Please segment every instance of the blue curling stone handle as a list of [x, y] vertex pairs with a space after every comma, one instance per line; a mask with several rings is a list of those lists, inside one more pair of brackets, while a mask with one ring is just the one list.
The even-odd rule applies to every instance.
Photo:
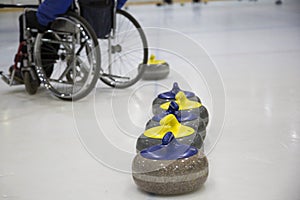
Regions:
[[198, 153], [198, 149], [194, 147], [184, 144], [179, 143], [175, 138], [172, 132], [167, 132], [163, 138], [162, 140], [162, 144], [150, 147], [141, 151], [140, 153], [142, 157], [153, 160], [176, 160], [190, 157], [197, 154]]
[[181, 122], [192, 121], [196, 119], [197, 119], [198, 116], [196, 114], [189, 112], [183, 111], [179, 111], [179, 105], [174, 101], [172, 101], [169, 106], [168, 110], [165, 111], [155, 116], [151, 119], [158, 122], [166, 116], [170, 114], [172, 114], [177, 118], [178, 122]]
[[184, 91], [180, 89], [177, 82], [176, 81], [173, 85], [173, 86], [172, 90], [164, 93], [159, 94], [158, 97], [158, 98], [165, 99], [175, 99], [176, 94], [180, 91], [184, 92], [185, 96], [188, 98], [194, 97], [195, 95], [195, 93], [187, 91]]

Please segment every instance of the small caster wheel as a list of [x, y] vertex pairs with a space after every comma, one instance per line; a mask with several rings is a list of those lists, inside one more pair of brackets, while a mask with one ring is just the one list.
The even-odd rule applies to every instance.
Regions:
[[25, 88], [28, 94], [32, 95], [36, 94], [37, 90], [39, 86], [40, 85], [39, 80], [33, 80], [33, 79], [29, 71], [26, 71], [23, 73], [24, 79]]

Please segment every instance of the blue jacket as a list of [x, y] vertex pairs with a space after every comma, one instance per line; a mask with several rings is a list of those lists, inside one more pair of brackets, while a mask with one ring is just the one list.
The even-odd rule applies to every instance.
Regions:
[[[68, 9], [71, 5], [73, 1], [74, 0], [45, 0], [39, 7], [37, 13], [37, 15], [38, 21], [41, 25], [46, 26], [51, 22], [55, 20], [59, 15], [66, 13]], [[117, 8], [119, 9], [125, 4], [127, 0], [118, 0], [117, 3]]]
[[41, 25], [46, 26], [51, 22], [55, 20], [55, 18], [62, 14], [66, 13], [68, 9], [71, 5], [73, 1], [74, 0], [45, 0], [39, 7], [37, 13], [37, 15], [38, 21]]
[[123, 6], [127, 1], [128, 0], [118, 0], [117, 3], [117, 9], [121, 9]]

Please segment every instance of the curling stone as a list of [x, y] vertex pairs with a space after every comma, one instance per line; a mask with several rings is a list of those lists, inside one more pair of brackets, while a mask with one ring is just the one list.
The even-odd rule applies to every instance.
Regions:
[[[182, 111], [192, 112], [192, 113], [196, 114], [202, 119], [205, 124], [205, 126], [207, 126], [209, 119], [208, 112], [206, 108], [200, 103], [196, 101], [189, 100], [184, 93], [184, 92], [181, 91], [177, 93], [175, 97], [176, 100], [175, 101], [179, 106], [179, 110]], [[157, 107], [156, 107], [155, 111], [153, 108], [153, 113], [156, 115], [165, 111], [168, 110], [170, 103], [171, 102], [166, 102]]]
[[200, 98], [195, 95], [195, 93], [188, 91], [181, 90], [177, 82], [174, 82], [171, 90], [160, 94], [154, 100], [152, 104], [152, 109], [154, 114], [157, 114], [157, 112], [155, 112], [158, 108], [158, 107], [164, 103], [177, 100], [175, 98], [177, 93], [181, 91], [184, 92], [185, 96], [190, 100], [199, 102], [200, 104], [201, 102]]
[[166, 78], [170, 72], [169, 65], [166, 61], [162, 60], [156, 60], [154, 55], [151, 55], [149, 60], [145, 67], [145, 70], [142, 76], [142, 79], [147, 80], [158, 80]]
[[207, 158], [203, 153], [196, 148], [185, 144], [182, 144], [175, 139], [174, 135], [170, 132], [167, 132], [159, 145], [153, 146], [146, 149], [137, 154], [134, 159], [132, 165], [132, 177], [139, 188], [147, 192], [162, 195], [172, 195], [181, 194], [194, 191], [201, 187], [207, 179], [209, 171]]
[[137, 139], [136, 148], [137, 152], [150, 147], [156, 145], [160, 144], [163, 137], [167, 132], [172, 132], [177, 140], [181, 143], [193, 146], [199, 149], [202, 148], [203, 140], [202, 141], [202, 136], [198, 133], [193, 128], [180, 124], [176, 118], [173, 114], [170, 114], [166, 116], [160, 121], [160, 126], [158, 126], [145, 130], [143, 134]]
[[180, 124], [191, 127], [192, 128], [198, 132], [201, 136], [204, 141], [206, 134], [206, 126], [203, 120], [197, 115], [191, 112], [185, 111], [179, 111], [179, 107], [177, 103], [175, 101], [171, 101], [168, 109], [159, 114], [154, 116], [148, 121], [146, 125], [145, 130], [158, 126], [160, 126], [160, 121], [166, 116], [170, 114], [173, 114], [176, 118]]

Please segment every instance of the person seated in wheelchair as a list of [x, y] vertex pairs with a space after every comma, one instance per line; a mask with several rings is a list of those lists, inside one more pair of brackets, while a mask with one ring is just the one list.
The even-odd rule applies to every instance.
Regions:
[[[26, 28], [35, 29], [39, 32], [43, 32], [47, 30], [51, 22], [53, 22], [58, 16], [67, 12], [73, 1], [74, 0], [46, 0], [38, 6], [37, 11], [31, 10], [27, 11], [19, 16], [19, 32], [20, 30], [19, 40], [20, 44], [16, 55], [15, 56], [14, 63], [9, 69], [10, 74], [12, 74], [13, 70], [15, 71], [14, 76], [14, 80], [19, 83], [23, 83], [23, 78], [21, 69], [24, 67], [29, 67], [31, 66], [26, 66], [27, 54], [26, 38], [24, 38], [24, 24], [26, 24]], [[25, 23], [23, 22], [25, 18]]]
[[[31, 10], [27, 11], [19, 16], [19, 29], [20, 33], [19, 40], [20, 44], [16, 55], [15, 56], [14, 63], [9, 69], [10, 76], [14, 73], [14, 80], [18, 83], [23, 83], [22, 67], [32, 67], [30, 66], [26, 66], [27, 54], [26, 38], [24, 38], [24, 24], [26, 24], [26, 28], [32, 29], [36, 29], [38, 32], [42, 33], [48, 30], [52, 22], [59, 16], [66, 13], [70, 8], [74, 1], [75, 0], [44, 0], [38, 7], [37, 11]], [[87, 6], [92, 6], [98, 2], [110, 2], [108, 1], [114, 2], [114, 0], [78, 0], [79, 5], [81, 4]], [[125, 4], [127, 0], [117, 0], [117, 9], [119, 9]], [[45, 69], [46, 73], [47, 74], [51, 75], [53, 68], [54, 67]], [[87, 14], [87, 17], [94, 17], [91, 15]], [[24, 23], [24, 19], [27, 21]], [[105, 20], [104, 18], [100, 20]]]

